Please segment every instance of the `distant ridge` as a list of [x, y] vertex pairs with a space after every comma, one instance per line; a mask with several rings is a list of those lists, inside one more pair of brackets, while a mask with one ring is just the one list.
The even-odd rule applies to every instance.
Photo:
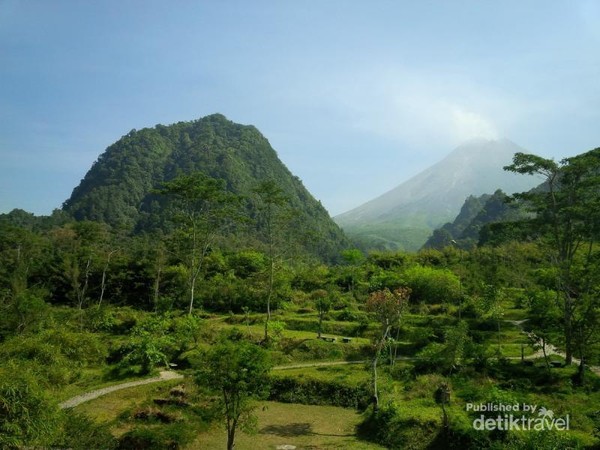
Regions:
[[367, 247], [410, 250], [415, 251], [423, 245], [433, 230], [446, 222], [453, 220], [459, 212], [466, 198], [471, 195], [493, 194], [498, 188], [508, 193], [523, 191], [535, 186], [535, 180], [503, 171], [502, 167], [510, 163], [515, 152], [528, 152], [508, 139], [493, 140], [475, 139], [465, 143], [458, 147], [442, 160], [391, 190], [364, 204], [334, 218], [349, 236]]

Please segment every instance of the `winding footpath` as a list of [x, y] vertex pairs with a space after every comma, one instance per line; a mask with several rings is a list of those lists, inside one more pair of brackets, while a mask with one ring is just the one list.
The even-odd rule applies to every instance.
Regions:
[[[112, 392], [132, 387], [176, 379], [184, 379], [183, 375], [173, 371], [161, 371], [157, 377], [123, 383], [105, 387], [80, 394], [65, 401], [59, 404], [60, 409], [66, 409], [75, 407], [81, 404]], [[274, 367], [273, 370], [280, 370], [300, 368], [340, 365], [365, 363], [367, 361], [330, 361], [326, 362], [308, 363]]]
[[[529, 339], [533, 340], [540, 348], [533, 354], [524, 359], [535, 359], [544, 357], [544, 350], [546, 355], [546, 356], [555, 355], [561, 356], [562, 358], [566, 358], [565, 353], [556, 348], [554, 345], [548, 343], [544, 343], [543, 340], [533, 333], [525, 330], [522, 325], [530, 319], [524, 319], [522, 320], [505, 320], [505, 322], [511, 323], [519, 328], [521, 332], [527, 335]], [[600, 366], [593, 366], [586, 364], [585, 365], [588, 369], [600, 377]], [[580, 360], [572, 356], [572, 362], [577, 365], [580, 364]]]
[[[112, 392], [132, 387], [176, 379], [183, 379], [183, 375], [173, 371], [161, 371], [157, 377], [150, 378], [141, 380], [122, 383], [94, 390], [80, 394], [65, 401], [59, 404], [60, 409], [66, 409], [75, 407], [81, 404]], [[300, 368], [340, 365], [365, 363], [367, 361], [330, 361], [326, 362], [309, 363], [274, 367], [273, 370], [280, 370]]]
[[[94, 390], [78, 395], [59, 404], [60, 408], [65, 409], [75, 407], [83, 403], [97, 398], [108, 393], [132, 387], [164, 381], [176, 379], [183, 379], [183, 375], [173, 371], [161, 371], [158, 377], [123, 383]], [[361, 360], [359, 361], [330, 361], [303, 363], [284, 366], [276, 366], [272, 370], [280, 370], [328, 366], [358, 364], [363, 364], [370, 361]], [[504, 320], [516, 326], [530, 338], [536, 341], [538, 345], [542, 346], [542, 341], [535, 334], [525, 331], [522, 326], [528, 319], [523, 320]], [[556, 354], [564, 358], [565, 354], [552, 345], [547, 343], [545, 344], [546, 355]], [[533, 354], [525, 357], [525, 359], [535, 359], [543, 357], [543, 350], [538, 350]], [[591, 371], [600, 376], [600, 367], [586, 365]], [[411, 357], [398, 357], [397, 360], [414, 360], [419, 358]], [[579, 364], [579, 359], [573, 358], [574, 364]]]
[[164, 381], [176, 379], [182, 379], [184, 375], [171, 371], [161, 371], [158, 377], [123, 383], [87, 392], [76, 396], [59, 404], [61, 409], [73, 408], [83, 403], [97, 398], [108, 393], [127, 388]]

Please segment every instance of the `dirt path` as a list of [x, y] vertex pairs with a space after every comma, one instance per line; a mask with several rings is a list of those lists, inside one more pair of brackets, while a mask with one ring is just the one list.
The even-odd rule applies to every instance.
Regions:
[[[158, 377], [123, 383], [95, 390], [81, 394], [63, 402], [59, 406], [64, 409], [73, 407], [111, 392], [123, 389], [167, 380], [184, 378], [182, 375], [173, 371], [161, 371]], [[314, 362], [280, 366], [273, 367], [273, 370], [283, 370], [305, 368], [357, 364], [364, 364], [370, 361], [363, 360], [358, 361], [334, 361]], [[534, 334], [525, 331], [522, 326], [528, 319], [522, 320], [504, 320], [516, 326], [530, 338], [536, 340], [537, 344], [541, 346], [543, 341]], [[546, 355], [556, 354], [564, 358], [565, 354], [552, 345], [547, 343], [545, 345]], [[525, 357], [525, 359], [535, 359], [543, 357], [543, 350], [539, 349], [533, 354]], [[600, 376], [600, 366], [586, 366], [593, 372]], [[398, 357], [397, 360], [416, 360], [416, 357]], [[573, 358], [574, 364], [579, 364], [579, 359]], [[512, 359], [517, 359], [517, 357], [513, 357]]]
[[87, 392], [76, 396], [58, 405], [61, 409], [72, 408], [80, 404], [97, 398], [108, 393], [127, 388], [169, 380], [183, 378], [183, 375], [177, 373], [172, 371], [161, 371], [158, 377], [123, 383]]
[[[532, 340], [541, 348], [531, 355], [525, 358], [528, 359], [535, 359], [544, 357], [544, 349], [546, 356], [555, 355], [561, 356], [562, 358], [566, 357], [565, 353], [556, 348], [555, 346], [544, 341], [532, 332], [525, 331], [522, 326], [528, 319], [522, 320], [505, 320], [505, 322], [511, 323], [519, 328], [521, 332], [527, 335], [529, 339]], [[587, 368], [600, 377], [600, 366], [591, 366], [586, 364]], [[579, 364], [580, 360], [574, 357], [572, 358], [573, 364]]]

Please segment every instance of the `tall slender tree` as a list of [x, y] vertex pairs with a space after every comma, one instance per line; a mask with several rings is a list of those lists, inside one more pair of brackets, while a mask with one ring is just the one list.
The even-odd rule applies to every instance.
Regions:
[[210, 177], [198, 171], [188, 175], [182, 175], [169, 182], [165, 183], [159, 193], [173, 198], [174, 218], [179, 226], [174, 234], [175, 242], [179, 250], [179, 257], [186, 266], [188, 271], [189, 294], [188, 313], [192, 313], [194, 307], [196, 286], [202, 275], [205, 259], [220, 234], [233, 223], [235, 218], [239, 211], [238, 205], [240, 198], [227, 190], [225, 180]]
[[197, 371], [195, 381], [199, 386], [207, 387], [220, 393], [223, 408], [222, 413], [225, 420], [227, 432], [227, 450], [233, 450], [235, 446], [235, 439], [238, 428], [252, 423], [253, 400], [267, 395], [268, 375], [271, 365], [268, 354], [264, 349], [245, 341], [237, 342], [226, 341], [212, 347], [207, 354], [205, 364]]
[[563, 316], [563, 330], [567, 365], [572, 363], [574, 347], [574, 337], [573, 322], [577, 309], [583, 306], [582, 298], [588, 288], [581, 282], [587, 278], [586, 272], [592, 267], [591, 262], [594, 255], [594, 245], [600, 237], [600, 148], [557, 162], [533, 154], [515, 153], [512, 164], [503, 169], [517, 173], [541, 176], [545, 183], [539, 188], [525, 193], [515, 194], [516, 198], [524, 200], [535, 214], [535, 218], [531, 222], [536, 233], [541, 234], [550, 248], [551, 261], [556, 269], [556, 289]]
[[393, 326], [399, 326], [400, 319], [407, 306], [410, 295], [410, 288], [399, 288], [393, 292], [386, 288], [384, 290], [373, 292], [367, 301], [367, 311], [381, 324], [381, 334], [376, 343], [376, 348], [372, 363], [372, 383], [374, 410], [378, 412], [379, 406], [378, 379], [377, 366], [382, 351], [390, 335]]
[[275, 276], [278, 262], [281, 256], [282, 248], [282, 238], [283, 230], [289, 222], [290, 210], [288, 203], [289, 199], [284, 193], [280, 186], [274, 180], [266, 180], [262, 182], [253, 190], [258, 199], [258, 209], [259, 213], [258, 220], [262, 230], [266, 243], [267, 248], [268, 268], [265, 299], [266, 305], [266, 317], [264, 331], [264, 340], [268, 341], [268, 335], [269, 323], [271, 319], [271, 305], [274, 292]]

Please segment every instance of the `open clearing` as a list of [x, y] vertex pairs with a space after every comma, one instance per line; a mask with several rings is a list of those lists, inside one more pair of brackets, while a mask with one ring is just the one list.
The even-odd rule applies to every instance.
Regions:
[[[361, 415], [353, 409], [327, 406], [317, 406], [271, 402], [259, 402], [256, 411], [258, 422], [258, 430], [256, 434], [250, 435], [239, 431], [236, 438], [236, 450], [276, 449], [280, 446], [289, 445], [298, 449], [337, 449], [380, 450], [385, 448], [378, 445], [359, 440], [355, 433], [355, 428], [361, 420]], [[164, 386], [164, 382], [131, 387], [110, 393], [74, 407], [77, 412], [86, 414], [97, 422], [112, 424], [113, 433], [119, 435], [129, 430], [130, 426], [122, 424], [117, 425], [114, 420], [124, 411], [141, 404], [150, 396], [159, 394], [164, 389], [157, 385]], [[195, 442], [186, 447], [187, 450], [208, 450], [225, 448], [226, 438], [224, 423], [214, 423], [209, 431], [199, 435]], [[174, 385], [180, 380], [169, 380], [165, 383]]]
[[[383, 447], [356, 439], [355, 428], [360, 421], [361, 415], [352, 409], [326, 406], [314, 406], [295, 404], [288, 404], [273, 402], [261, 402], [256, 412], [258, 419], [258, 432], [253, 435], [239, 433], [236, 438], [236, 450], [249, 450], [287, 448], [292, 449], [294, 445], [296, 450], [305, 449], [338, 449], [373, 450], [385, 449]], [[223, 424], [216, 424], [206, 433], [202, 433], [196, 441], [187, 448], [190, 450], [200, 450], [225, 448], [226, 434]]]

